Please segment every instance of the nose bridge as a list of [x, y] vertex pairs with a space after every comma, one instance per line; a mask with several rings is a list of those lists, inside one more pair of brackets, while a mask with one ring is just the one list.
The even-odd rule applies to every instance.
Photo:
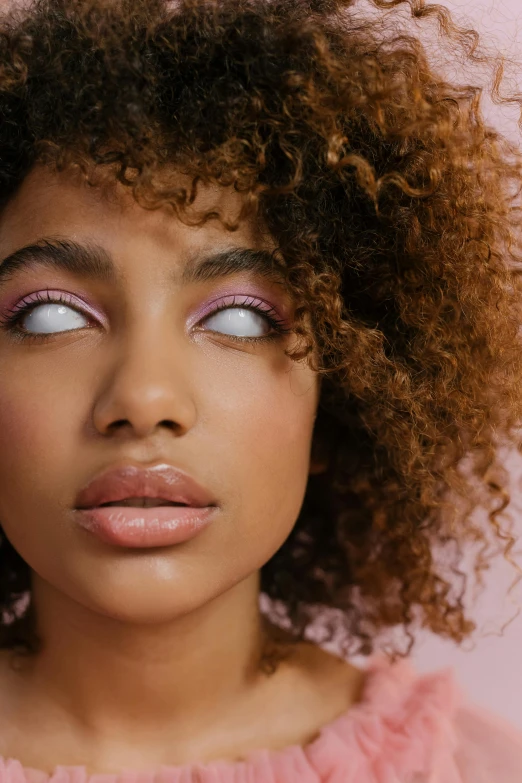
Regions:
[[190, 361], [186, 334], [180, 326], [180, 322], [163, 291], [155, 298], [143, 297], [128, 315], [114, 337], [106, 383], [95, 404], [95, 424], [100, 431], [104, 431], [114, 422], [125, 422], [141, 434], [146, 434], [164, 421], [179, 430], [188, 430], [195, 421], [196, 411], [189, 369]]

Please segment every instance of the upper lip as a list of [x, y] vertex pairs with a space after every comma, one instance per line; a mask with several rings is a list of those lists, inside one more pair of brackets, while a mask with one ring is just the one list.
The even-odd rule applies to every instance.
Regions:
[[91, 508], [102, 504], [126, 499], [143, 497], [156, 498], [197, 507], [215, 506], [215, 501], [208, 491], [185, 472], [166, 463], [162, 463], [149, 467], [145, 467], [129, 464], [109, 468], [97, 475], [81, 490], [76, 499], [76, 507], [80, 509]]

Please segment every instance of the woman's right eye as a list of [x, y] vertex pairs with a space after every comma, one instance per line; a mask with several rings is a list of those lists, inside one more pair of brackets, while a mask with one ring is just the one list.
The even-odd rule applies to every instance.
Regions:
[[[20, 320], [22, 320], [38, 333], [51, 334], [82, 328], [86, 325], [80, 322], [89, 320], [81, 312], [68, 305], [61, 303], [49, 303], [44, 305], [40, 304], [31, 307]], [[58, 325], [58, 330], [53, 329]], [[28, 326], [24, 326], [25, 332]]]

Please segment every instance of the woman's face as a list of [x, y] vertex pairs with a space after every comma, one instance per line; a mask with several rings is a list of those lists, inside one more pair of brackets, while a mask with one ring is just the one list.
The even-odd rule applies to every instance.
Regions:
[[[227, 231], [217, 219], [198, 227], [184, 225], [167, 210], [143, 210], [119, 184], [111, 194], [80, 184], [67, 173], [55, 174], [40, 165], [32, 170], [0, 218], [0, 263], [16, 250], [45, 238], [98, 247], [112, 262], [119, 282], [91, 278], [41, 262], [17, 271], [0, 283], [0, 523], [12, 545], [40, 578], [68, 597], [101, 614], [128, 621], [163, 621], [197, 609], [257, 572], [285, 541], [297, 519], [307, 485], [313, 427], [318, 400], [318, 378], [304, 362], [296, 364], [284, 355], [284, 349], [295, 345], [292, 334], [253, 343], [231, 339], [231, 335], [264, 336], [272, 330], [264, 316], [237, 307], [212, 318], [209, 311], [223, 303], [251, 302], [289, 322], [293, 313], [291, 297], [280, 285], [248, 267], [233, 274], [182, 284], [184, 266], [229, 249], [269, 250], [274, 246], [253, 222], [244, 221], [236, 232]], [[97, 472], [128, 462], [145, 465], [163, 462], [183, 469], [211, 492], [219, 507], [212, 524], [192, 539], [170, 547], [131, 549], [105, 543], [72, 521], [77, 493]], [[61, 312], [56, 307], [41, 337], [47, 304], [37, 304], [18, 324], [30, 337], [22, 340], [7, 330], [3, 320], [26, 299], [47, 291], [67, 296]], [[225, 219], [233, 221], [241, 205], [241, 196], [232, 190], [202, 188], [194, 207], [219, 210]]]

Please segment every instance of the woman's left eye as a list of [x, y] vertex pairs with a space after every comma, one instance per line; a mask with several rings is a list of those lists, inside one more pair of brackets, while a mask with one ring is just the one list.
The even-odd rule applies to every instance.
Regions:
[[211, 331], [225, 334], [229, 340], [246, 343], [253, 343], [278, 339], [283, 335], [291, 332], [291, 328], [287, 328], [287, 324], [273, 307], [254, 297], [232, 295], [223, 300], [221, 305], [212, 310], [202, 321]]
[[250, 308], [234, 306], [228, 306], [214, 312], [204, 320], [205, 326], [213, 331], [224, 333], [232, 337], [242, 337], [248, 339], [261, 339], [270, 334], [271, 328], [268, 318], [262, 311]]

